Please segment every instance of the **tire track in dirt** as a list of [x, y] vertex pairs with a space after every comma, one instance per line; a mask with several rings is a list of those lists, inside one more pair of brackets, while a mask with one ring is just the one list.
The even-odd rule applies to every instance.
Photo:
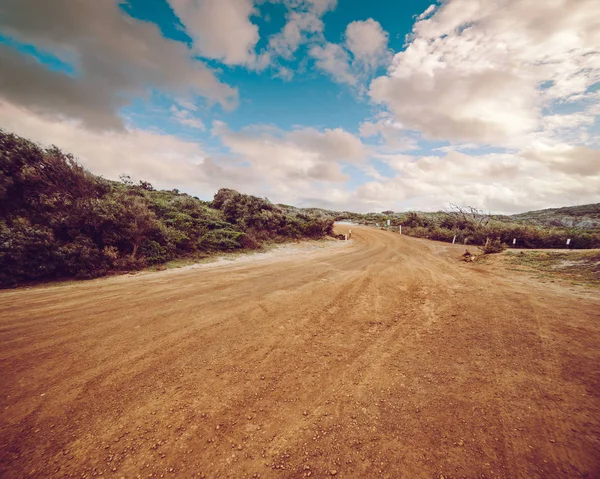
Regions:
[[600, 300], [565, 290], [544, 287], [525, 277], [509, 277], [504, 269], [459, 263], [461, 248], [353, 226], [353, 241], [342, 247], [289, 256], [145, 275], [118, 277], [63, 286], [0, 292], [0, 372], [3, 386], [0, 398], [0, 476], [10, 477], [333, 477], [592, 477], [600, 474]]

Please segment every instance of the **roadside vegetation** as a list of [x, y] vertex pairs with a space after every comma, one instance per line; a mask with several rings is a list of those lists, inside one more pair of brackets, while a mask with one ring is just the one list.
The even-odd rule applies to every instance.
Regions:
[[333, 232], [333, 218], [323, 214], [284, 210], [265, 199], [242, 194], [230, 189], [219, 189], [211, 203], [177, 191], [156, 191], [149, 182], [141, 181], [135, 185], [129, 177], [123, 177], [121, 182], [110, 181], [88, 172], [70, 155], [55, 147], [44, 149], [28, 140], [0, 130], [0, 286], [6, 287], [25, 282], [62, 278], [93, 278], [113, 272], [134, 270], [180, 258], [201, 258], [213, 253], [258, 248], [265, 243], [305, 238], [320, 238]]
[[[600, 217], [600, 204], [583, 206], [533, 212], [511, 216], [490, 215], [476, 209], [455, 206], [449, 211], [430, 213], [411, 212], [401, 213], [387, 212], [362, 214], [357, 213], [325, 211], [339, 221], [348, 220], [356, 223], [387, 228], [397, 231], [402, 224], [402, 234], [450, 243], [454, 240], [458, 244], [482, 246], [488, 252], [499, 252], [514, 244], [518, 248], [567, 248], [567, 240], [571, 240], [568, 248], [573, 249], [600, 248], [600, 228], [591, 218]], [[578, 212], [582, 213], [580, 217], [586, 219], [578, 221], [573, 220]], [[566, 223], [578, 226], [558, 226]], [[527, 217], [533, 218], [528, 222]], [[389, 219], [390, 226], [386, 225]]]

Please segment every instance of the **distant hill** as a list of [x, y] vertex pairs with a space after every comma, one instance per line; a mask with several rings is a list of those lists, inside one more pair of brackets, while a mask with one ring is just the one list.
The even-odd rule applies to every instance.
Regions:
[[513, 219], [519, 222], [526, 222], [541, 225], [585, 229], [600, 229], [600, 203], [591, 204], [576, 206], [546, 209], [526, 212], [510, 216]]

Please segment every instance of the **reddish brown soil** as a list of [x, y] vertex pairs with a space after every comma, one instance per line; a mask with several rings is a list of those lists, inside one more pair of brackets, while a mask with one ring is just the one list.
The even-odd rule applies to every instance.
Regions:
[[104, 279], [65, 285], [0, 292], [0, 477], [34, 477], [298, 477], [515, 478], [600, 477], [600, 298], [596, 291], [543, 283], [500, 267], [458, 262], [463, 249], [354, 226], [354, 241], [348, 246], [236, 264]]

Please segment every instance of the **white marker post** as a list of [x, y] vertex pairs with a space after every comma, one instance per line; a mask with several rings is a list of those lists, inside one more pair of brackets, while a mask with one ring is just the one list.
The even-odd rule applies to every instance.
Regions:
[[571, 239], [569, 239], [571, 238], [567, 239], [566, 244], [568, 247], [570, 245]]
[[401, 236], [402, 232], [402, 225], [399, 225], [399, 233]]
[[514, 238], [512, 243], [514, 247], [516, 244], [516, 238]]
[[387, 226], [390, 226], [390, 219], [388, 219], [387, 222]]
[[379, 227], [379, 223], [376, 223], [376, 227]]
[[452, 242], [452, 244], [455, 244], [456, 239], [456, 235], [454, 235]]

